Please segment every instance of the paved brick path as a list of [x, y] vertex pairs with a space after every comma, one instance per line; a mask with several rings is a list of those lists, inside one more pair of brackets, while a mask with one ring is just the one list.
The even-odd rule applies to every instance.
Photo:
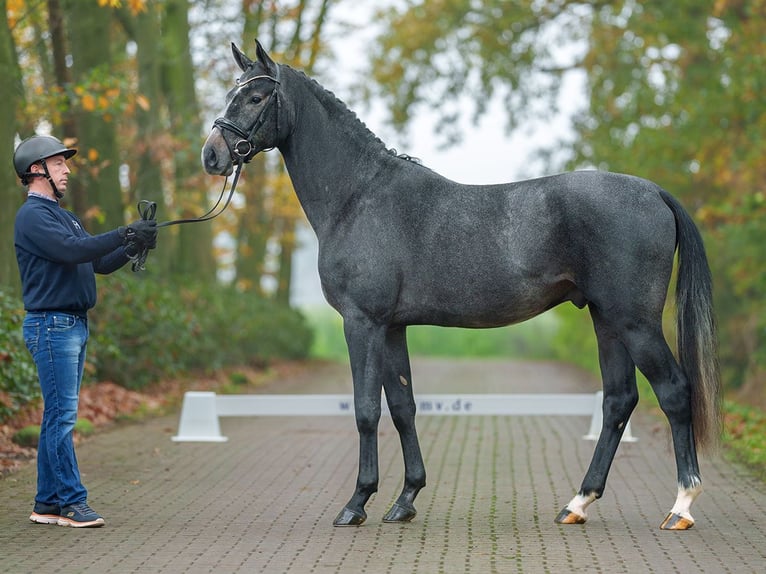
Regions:
[[[587, 525], [562, 527], [552, 520], [578, 488], [594, 444], [580, 439], [590, 425], [587, 417], [432, 416], [419, 418], [418, 425], [428, 473], [428, 484], [416, 501], [419, 514], [410, 525], [383, 524], [380, 520], [401, 489], [402, 465], [397, 435], [386, 418], [380, 429], [381, 488], [367, 506], [368, 522], [360, 528], [334, 528], [331, 522], [352, 492], [356, 473], [357, 439], [352, 417], [275, 417], [222, 419], [222, 429], [228, 443], [174, 443], [169, 439], [177, 431], [177, 415], [121, 427], [88, 440], [77, 450], [92, 504], [107, 520], [106, 528], [77, 530], [29, 523], [35, 476], [32, 466], [0, 482], [0, 572], [281, 573], [350, 573], [669, 572], [764, 572], [766, 487], [740, 468], [716, 458], [701, 460], [705, 491], [694, 506], [695, 528], [680, 534], [657, 529], [675, 499], [675, 470], [666, 426], [645, 413], [633, 418], [633, 433], [640, 441], [621, 445], [604, 497], [593, 505]], [[477, 361], [454, 362], [419, 360], [414, 363], [415, 389], [421, 392], [592, 392], [597, 383], [573, 369], [548, 364]], [[275, 383], [263, 392], [350, 392], [348, 368], [326, 365]]]

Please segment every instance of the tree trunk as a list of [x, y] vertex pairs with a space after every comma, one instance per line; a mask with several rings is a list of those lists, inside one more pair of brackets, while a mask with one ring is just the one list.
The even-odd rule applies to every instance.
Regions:
[[280, 247], [279, 260], [279, 266], [277, 272], [277, 289], [275, 295], [276, 301], [285, 305], [289, 305], [292, 279], [292, 259], [295, 249], [296, 239], [296, 220], [291, 218], [286, 218], [281, 221], [282, 228], [278, 238]]
[[266, 173], [265, 158], [262, 154], [255, 157], [247, 167], [247, 173], [240, 187], [240, 191], [245, 201], [245, 207], [240, 211], [236, 236], [237, 244], [235, 261], [236, 281], [239, 288], [253, 290], [257, 293], [262, 294], [261, 279], [264, 272], [268, 240], [272, 230], [272, 219], [266, 207], [265, 194], [266, 188]]
[[[164, 33], [164, 88], [170, 119], [171, 132], [175, 138], [175, 173], [174, 182], [176, 203], [183, 218], [197, 217], [208, 210], [207, 191], [199, 163], [199, 151], [201, 144], [201, 128], [200, 115], [194, 87], [194, 74], [189, 43], [188, 0], [167, 0], [165, 4]], [[216, 281], [216, 267], [212, 247], [213, 227], [211, 223], [179, 225], [177, 229], [177, 247], [173, 261], [174, 272], [182, 276], [192, 277], [206, 281]]]
[[136, 58], [137, 62], [139, 103], [136, 109], [137, 132], [136, 143], [138, 155], [137, 169], [133, 181], [135, 199], [144, 199], [157, 202], [160, 209], [163, 209], [162, 176], [160, 161], [164, 153], [162, 140], [163, 132], [161, 108], [163, 103], [161, 84], [161, 70], [162, 52], [160, 40], [161, 34], [161, 24], [159, 8], [156, 1], [147, 2], [146, 10], [137, 14], [134, 38], [137, 46]]
[[[67, 51], [66, 33], [64, 27], [64, 17], [60, 0], [48, 0], [48, 19], [52, 50], [51, 54], [53, 75], [57, 87], [62, 93], [66, 93], [72, 83], [70, 69], [66, 66]], [[69, 107], [62, 112], [62, 124], [55, 135], [63, 138], [65, 143], [77, 142], [78, 138], [77, 126], [72, 108]], [[79, 215], [84, 216], [88, 208], [87, 198], [81, 186], [72, 177], [72, 185], [69, 189], [69, 196], [68, 200], [73, 211]], [[45, 61], [46, 55], [41, 55], [41, 60]]]
[[[124, 223], [123, 204], [119, 178], [119, 156], [114, 118], [98, 109], [89, 109], [84, 100], [77, 108], [79, 132], [78, 151], [79, 169], [72, 179], [74, 184], [68, 200], [79, 206], [79, 198], [72, 199], [71, 195], [84, 194], [88, 208], [82, 215], [86, 226], [92, 234], [112, 229]], [[108, 75], [113, 66], [111, 52], [118, 47], [111, 31], [111, 10], [91, 3], [74, 0], [67, 0], [65, 13], [67, 18], [72, 62], [73, 81], [84, 86], [86, 95], [99, 88], [97, 78]]]
[[[0, 171], [0, 193], [4, 199], [0, 213], [0, 242], [4, 247], [0, 251], [0, 289], [16, 293], [20, 291], [19, 275], [13, 247], [13, 234], [15, 214], [24, 197], [23, 189], [9, 161], [13, 154], [17, 124], [14, 113], [24, 99], [20, 71], [17, 59], [12, 35], [6, 18], [0, 26], [0, 73], [9, 89], [0, 108], [0, 157], [7, 158], [6, 163]], [[6, 11], [6, 0], [0, 0], [0, 6]]]
[[[162, 72], [161, 20], [162, 12], [162, 3], [155, 0], [149, 0], [145, 10], [126, 20], [131, 24], [129, 33], [136, 43], [137, 49], [136, 55], [138, 78], [138, 97], [136, 111], [137, 132], [135, 145], [136, 157], [134, 161], [135, 170], [131, 178], [131, 203], [135, 205], [139, 199], [155, 202], [157, 206], [157, 219], [161, 221], [169, 219], [164, 203], [162, 161], [170, 156], [169, 139], [163, 125], [163, 109], [164, 103], [161, 78]], [[172, 234], [162, 231], [159, 240], [160, 247], [151, 253], [151, 268], [167, 272], [173, 249]]]

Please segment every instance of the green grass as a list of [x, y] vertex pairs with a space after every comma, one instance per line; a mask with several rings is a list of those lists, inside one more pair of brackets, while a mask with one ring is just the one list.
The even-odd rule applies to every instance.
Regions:
[[731, 458], [746, 465], [754, 471], [761, 480], [766, 480], [766, 413], [759, 409], [735, 403], [731, 401], [724, 401], [724, 430], [723, 443], [727, 453]]
[[[412, 356], [460, 357], [496, 357], [538, 359], [550, 358], [553, 352], [551, 343], [558, 328], [557, 316], [549, 313], [518, 325], [495, 329], [463, 329], [428, 326], [410, 326], [407, 331], [408, 347]], [[311, 356], [318, 359], [348, 361], [342, 320], [339, 314], [328, 306], [313, 306], [302, 310], [314, 333], [313, 345], [310, 352]]]
[[[41, 431], [40, 425], [29, 425], [17, 431], [12, 437], [13, 442], [21, 446], [37, 448]], [[83, 418], [76, 421], [74, 428], [75, 432], [83, 436], [87, 436], [92, 435], [95, 431], [95, 427], [91, 421]]]

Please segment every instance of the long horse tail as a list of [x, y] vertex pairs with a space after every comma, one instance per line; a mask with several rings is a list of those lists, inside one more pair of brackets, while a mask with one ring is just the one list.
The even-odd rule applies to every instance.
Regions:
[[716, 324], [713, 312], [712, 289], [712, 277], [700, 232], [688, 213], [676, 199], [662, 189], [660, 193], [663, 200], [673, 212], [676, 221], [678, 258], [676, 293], [677, 350], [680, 366], [691, 385], [692, 421], [697, 448], [712, 451], [718, 444], [721, 432], [722, 416], [721, 399], [722, 393], [718, 362]]

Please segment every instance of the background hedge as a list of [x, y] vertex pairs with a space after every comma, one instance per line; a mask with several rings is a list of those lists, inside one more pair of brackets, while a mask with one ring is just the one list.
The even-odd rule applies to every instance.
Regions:
[[[98, 278], [99, 302], [89, 315], [90, 337], [84, 384], [100, 381], [111, 381], [127, 388], [139, 390], [154, 382], [196, 370], [212, 371], [227, 365], [264, 365], [274, 359], [298, 359], [308, 356], [312, 339], [311, 331], [303, 316], [297, 311], [251, 294], [243, 294], [230, 287], [163, 283], [145, 275], [135, 276], [121, 273]], [[22, 339], [21, 324], [24, 315], [20, 299], [0, 292], [0, 421], [5, 420], [23, 406], [39, 398], [36, 370]]]

